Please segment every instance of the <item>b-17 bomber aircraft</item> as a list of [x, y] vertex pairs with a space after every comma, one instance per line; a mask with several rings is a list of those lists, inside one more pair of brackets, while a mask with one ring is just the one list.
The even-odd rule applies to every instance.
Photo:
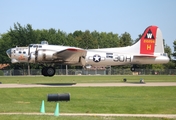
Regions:
[[23, 63], [21, 62], [30, 63], [34, 63], [41, 64], [45, 67], [42, 68], [42, 75], [47, 76], [54, 76], [55, 74], [55, 69], [52, 64], [62, 64], [66, 65], [85, 66], [83, 67], [88, 68], [91, 66], [114, 66], [130, 64], [133, 65], [131, 68], [132, 71], [135, 71], [136, 67], [135, 65], [140, 64], [164, 64], [169, 62], [169, 58], [166, 52], [165, 54], [164, 51], [163, 39], [161, 31], [157, 26], [150, 26], [145, 29], [145, 30], [139, 41], [134, 44], [135, 45], [124, 47], [107, 48], [95, 49], [84, 49], [76, 47], [65, 46], [57, 45], [49, 45], [46, 41], [42, 41], [41, 44], [31, 44], [27, 47], [19, 47], [8, 49], [6, 52], [12, 63]]

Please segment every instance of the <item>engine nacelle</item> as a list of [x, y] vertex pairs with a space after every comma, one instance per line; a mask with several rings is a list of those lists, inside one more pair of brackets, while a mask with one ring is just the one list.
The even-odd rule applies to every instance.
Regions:
[[53, 60], [53, 56], [54, 52], [52, 51], [38, 51], [36, 60], [38, 61], [36, 62], [48, 61]]
[[38, 50], [40, 51], [35, 52], [37, 51], [33, 52], [30, 53], [29, 62], [32, 63], [42, 62], [49, 61], [53, 60], [53, 56], [54, 52], [52, 51], [42, 51]]

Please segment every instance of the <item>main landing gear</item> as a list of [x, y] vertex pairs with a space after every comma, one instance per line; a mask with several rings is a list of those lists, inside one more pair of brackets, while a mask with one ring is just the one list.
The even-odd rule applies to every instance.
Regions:
[[55, 75], [55, 68], [50, 66], [48, 67], [44, 66], [46, 67], [43, 67], [41, 72], [43, 76], [47, 76], [51, 77]]

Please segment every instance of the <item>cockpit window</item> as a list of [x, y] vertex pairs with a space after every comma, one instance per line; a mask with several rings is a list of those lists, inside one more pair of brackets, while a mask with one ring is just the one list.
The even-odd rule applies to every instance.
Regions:
[[30, 44], [29, 47], [32, 47], [33, 45], [34, 44]]
[[19, 54], [21, 54], [21, 51], [19, 51]]
[[37, 45], [33, 45], [34, 48], [37, 48], [39, 46]]

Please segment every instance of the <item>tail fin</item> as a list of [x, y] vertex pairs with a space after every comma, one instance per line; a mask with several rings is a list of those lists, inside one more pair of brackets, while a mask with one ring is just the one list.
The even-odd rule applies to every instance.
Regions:
[[146, 28], [139, 42], [140, 42], [140, 54], [148, 54], [153, 55], [155, 53], [164, 53], [163, 39], [162, 36], [161, 30], [156, 26], [150, 26]]

